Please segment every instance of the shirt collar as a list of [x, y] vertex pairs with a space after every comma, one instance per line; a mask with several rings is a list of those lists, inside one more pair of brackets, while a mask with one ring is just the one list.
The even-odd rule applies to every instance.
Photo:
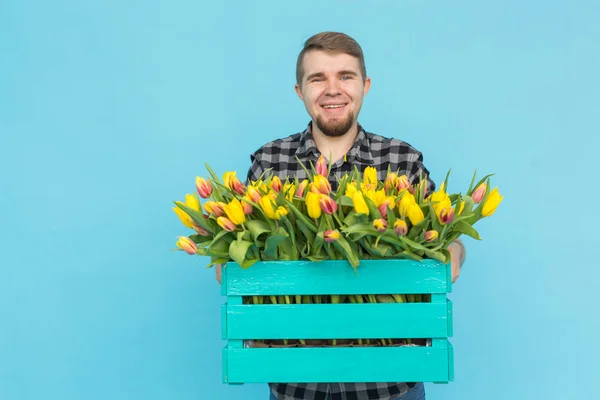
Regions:
[[[352, 147], [346, 154], [346, 159], [349, 160], [356, 159], [369, 164], [373, 163], [373, 160], [370, 147], [370, 142], [366, 133], [360, 124], [358, 124], [358, 133]], [[320, 155], [320, 153], [313, 138], [312, 131], [312, 121], [308, 123], [307, 128], [301, 133], [300, 140], [300, 145], [294, 154], [299, 157], [308, 155], [312, 153], [316, 156]]]

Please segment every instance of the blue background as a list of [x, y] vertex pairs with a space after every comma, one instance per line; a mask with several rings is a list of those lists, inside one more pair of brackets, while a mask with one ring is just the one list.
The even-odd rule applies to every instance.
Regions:
[[10, 1], [0, 4], [0, 399], [267, 399], [266, 385], [225, 386], [221, 382], [220, 291], [206, 260], [171, 251], [178, 235], [189, 233], [174, 215], [171, 202], [193, 192], [195, 175], [205, 175], [204, 161], [221, 173], [233, 169], [245, 177], [249, 153], [267, 141], [303, 130], [309, 118], [293, 90], [296, 57], [305, 39], [322, 30], [338, 30], [350, 34], [362, 45], [373, 84], [359, 120], [370, 131], [403, 139], [422, 151], [435, 180], [440, 182], [451, 167], [450, 191], [465, 191], [476, 168], [480, 176], [491, 172], [505, 199], [495, 216], [477, 225], [484, 241], [467, 240], [468, 260], [451, 296], [455, 314], [455, 381], [448, 385], [427, 384], [428, 399], [534, 399], [593, 398], [600, 375], [598, 223], [597, 149], [600, 143], [600, 7], [596, 1], [507, 1], [494, 3], [475, 1], [302, 2], [96, 1]]

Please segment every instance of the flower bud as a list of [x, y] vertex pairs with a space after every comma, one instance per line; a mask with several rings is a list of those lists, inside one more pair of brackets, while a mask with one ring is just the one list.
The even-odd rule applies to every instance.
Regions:
[[210, 182], [205, 179], [198, 176], [197, 178], [196, 176], [196, 187], [199, 194], [202, 198], [208, 198], [212, 194], [213, 188]]
[[316, 175], [317, 174], [326, 177], [328, 174], [328, 168], [323, 155], [320, 155], [320, 156], [315, 166]]
[[445, 208], [440, 211], [439, 219], [442, 224], [448, 224], [453, 221], [454, 215], [454, 208]]
[[200, 204], [198, 200], [194, 195], [190, 194], [186, 194], [185, 201], [186, 206], [196, 211], [200, 211]]
[[483, 181], [476, 189], [472, 194], [472, 198], [475, 204], [476, 204], [480, 203], [483, 199], [485, 195], [487, 188], [487, 184]]
[[281, 191], [282, 187], [282, 183], [279, 177], [277, 176], [273, 176], [270, 185], [271, 188], [278, 193]]
[[362, 214], [369, 215], [369, 209], [367, 205], [362, 192], [358, 191], [356, 191], [353, 195], [352, 199], [353, 203], [354, 211], [358, 214]]
[[501, 196], [497, 188], [494, 188], [483, 205], [482, 212], [482, 217], [487, 217], [493, 214], [503, 199], [503, 196]]
[[337, 210], [338, 209], [338, 205], [335, 200], [330, 197], [326, 195], [321, 195], [319, 200], [320, 206], [322, 211], [329, 215], [334, 214]]
[[403, 220], [402, 219], [398, 219], [394, 224], [394, 229], [395, 233], [399, 236], [403, 236], [407, 234], [408, 232], [408, 227], [407, 223]]
[[295, 196], [300, 197], [304, 197], [304, 192], [308, 184], [308, 180], [306, 179], [304, 179], [299, 185], [296, 191]]
[[196, 254], [197, 248], [197, 246], [189, 237], [181, 236], [176, 243], [176, 246], [187, 253], [188, 254], [192, 255]]
[[235, 230], [236, 226], [230, 219], [226, 217], [221, 216], [217, 218], [217, 223], [225, 230], [230, 232]]
[[327, 178], [323, 176], [317, 174], [314, 178], [314, 183], [320, 193], [328, 195], [331, 191], [331, 186]]
[[241, 195], [243, 195], [244, 194], [246, 189], [239, 179], [236, 176], [236, 172], [227, 172], [223, 175], [223, 179], [225, 186]]
[[310, 192], [307, 193], [305, 201], [308, 213], [311, 218], [318, 218], [321, 216], [322, 210], [320, 206], [320, 194]]
[[204, 236], [209, 236], [211, 233], [205, 229], [198, 225], [194, 225], [193, 228], [199, 235]]
[[254, 186], [249, 186], [247, 189], [247, 194], [252, 201], [252, 202], [256, 203], [260, 203], [259, 202], [262, 197], [258, 189]]
[[384, 188], [387, 194], [388, 193], [390, 192], [392, 188], [395, 188], [397, 184], [398, 176], [396, 173], [389, 173], [386, 177], [384, 184]]
[[204, 204], [204, 208], [206, 212], [215, 216], [215, 217], [219, 217], [223, 215], [224, 213], [224, 203], [219, 202], [219, 203], [213, 201], [209, 201]]
[[425, 231], [424, 237], [427, 242], [431, 242], [437, 239], [439, 235], [439, 233], [435, 230], [430, 230], [426, 232]]
[[242, 205], [243, 211], [245, 215], [248, 215], [252, 213], [253, 209], [252, 205], [248, 202], [250, 199], [247, 193], [242, 199]]
[[329, 229], [331, 230], [326, 230], [324, 233], [324, 240], [329, 243], [333, 242], [339, 239], [340, 238], [340, 234], [338, 230], [333, 230]]
[[373, 227], [378, 231], [376, 232], [382, 233], [386, 231], [388, 225], [387, 220], [386, 220], [382, 218], [378, 218], [380, 219], [375, 219], [373, 222]]
[[400, 191], [406, 189], [410, 189], [411, 187], [410, 183], [407, 176], [405, 175], [399, 176], [396, 182], [396, 187], [398, 191]]

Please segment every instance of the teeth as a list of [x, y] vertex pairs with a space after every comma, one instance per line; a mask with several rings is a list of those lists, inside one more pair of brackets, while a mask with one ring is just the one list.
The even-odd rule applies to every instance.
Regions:
[[326, 105], [322, 107], [326, 108], [339, 108], [345, 106], [343, 105]]

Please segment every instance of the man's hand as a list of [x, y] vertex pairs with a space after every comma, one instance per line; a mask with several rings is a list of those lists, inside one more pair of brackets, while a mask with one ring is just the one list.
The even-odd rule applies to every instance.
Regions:
[[215, 264], [216, 272], [216, 279], [221, 285], [222, 277], [222, 268], [221, 264]]
[[464, 262], [466, 255], [466, 251], [462, 242], [458, 239], [449, 245], [448, 249], [451, 255], [452, 280], [452, 284], [459, 278], [460, 272], [461, 267]]

